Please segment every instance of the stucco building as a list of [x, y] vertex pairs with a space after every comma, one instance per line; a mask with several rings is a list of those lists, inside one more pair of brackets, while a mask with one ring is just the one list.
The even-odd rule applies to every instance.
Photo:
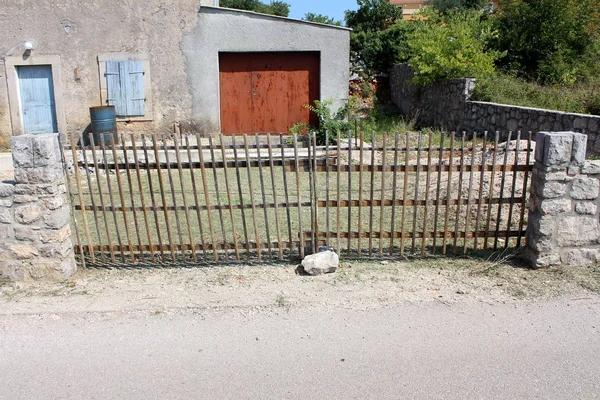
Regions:
[[89, 106], [115, 105], [118, 116], [118, 127], [121, 132], [170, 132], [175, 123], [184, 131], [207, 133], [257, 133], [286, 131], [293, 124], [307, 120], [308, 112], [302, 105], [317, 99], [332, 100], [337, 108], [347, 100], [349, 29], [216, 7], [213, 0], [148, 0], [143, 2], [104, 0], [30, 0], [3, 0], [0, 17], [0, 144], [5, 146], [10, 135], [54, 131], [80, 134], [90, 123]]

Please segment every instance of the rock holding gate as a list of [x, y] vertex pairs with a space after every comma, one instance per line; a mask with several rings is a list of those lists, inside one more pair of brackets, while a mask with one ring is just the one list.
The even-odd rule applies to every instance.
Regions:
[[585, 160], [587, 136], [582, 134], [570, 132], [557, 132], [553, 133], [539, 132], [536, 137], [536, 162], [532, 173], [530, 210], [527, 231], [527, 256], [533, 267], [545, 267], [559, 265], [582, 265], [600, 262], [600, 217], [598, 213], [598, 203], [600, 199], [600, 161]]
[[322, 251], [306, 256], [302, 262], [302, 265], [306, 273], [314, 276], [327, 274], [336, 272], [339, 265], [339, 258], [337, 254], [332, 251], [328, 250], [326, 251]]
[[71, 237], [69, 203], [65, 176], [57, 134], [15, 136], [11, 139], [15, 181], [0, 182], [0, 280], [19, 281], [61, 281], [69, 278], [76, 270], [76, 265]]

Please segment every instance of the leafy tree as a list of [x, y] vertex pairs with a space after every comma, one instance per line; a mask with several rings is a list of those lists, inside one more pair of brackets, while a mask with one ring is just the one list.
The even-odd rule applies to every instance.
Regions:
[[245, 10], [261, 13], [280, 16], [286, 17], [289, 16], [290, 9], [290, 5], [282, 1], [272, 1], [268, 4], [262, 2], [258, 0], [220, 0], [220, 5], [224, 7]]
[[386, 0], [357, 0], [359, 7], [357, 11], [346, 11], [346, 25], [353, 29], [351, 36], [351, 59], [353, 72], [369, 77], [382, 72], [388, 72], [394, 64], [405, 61], [408, 57], [408, 49], [406, 43], [407, 34], [413, 30], [414, 26], [409, 22], [402, 20], [402, 10]]
[[468, 77], [482, 78], [495, 72], [494, 62], [501, 56], [500, 52], [487, 49], [487, 44], [493, 33], [491, 23], [488, 19], [482, 18], [480, 13], [475, 11], [455, 13], [444, 16], [439, 11], [429, 8], [422, 12], [427, 18], [419, 23], [417, 29], [408, 36], [408, 46], [412, 54], [408, 63], [415, 71], [414, 83], [420, 86], [424, 86], [441, 79], [448, 79]]
[[[586, 75], [585, 69], [589, 70], [590, 65], [582, 61], [593, 59], [595, 42], [600, 35], [600, 0], [501, 0], [498, 14], [495, 20], [498, 33], [494, 45], [498, 50], [506, 51], [506, 56], [501, 59], [500, 64], [503, 68], [519, 76], [545, 83], [572, 83]], [[594, 69], [598, 72], [597, 63], [592, 62]]]
[[302, 19], [306, 21], [314, 22], [324, 24], [340, 26], [342, 25], [342, 21], [337, 21], [330, 17], [322, 14], [308, 13], [302, 18]]

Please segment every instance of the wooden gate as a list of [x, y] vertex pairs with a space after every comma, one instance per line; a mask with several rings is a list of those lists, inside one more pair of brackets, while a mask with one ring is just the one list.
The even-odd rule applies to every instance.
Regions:
[[219, 53], [220, 77], [221, 132], [225, 134], [272, 133], [289, 132], [291, 127], [299, 123], [310, 123], [317, 126], [316, 116], [304, 106], [319, 99], [320, 59], [319, 53], [311, 52], [283, 52], [279, 53]]
[[319, 146], [315, 136], [235, 136], [203, 139], [198, 136], [175, 138], [154, 135], [136, 140], [122, 136], [121, 143], [94, 143], [85, 149], [79, 146], [83, 138], [74, 138], [65, 150], [75, 160], [71, 175], [78, 252], [89, 264], [104, 265], [177, 264], [247, 262], [269, 259], [288, 260], [303, 256], [319, 246], [331, 246], [344, 257], [463, 253], [478, 249], [495, 249], [522, 246], [525, 231], [528, 183], [533, 161], [531, 135], [509, 134], [506, 142], [501, 143], [499, 134], [484, 136], [417, 134], [406, 133], [365, 139], [363, 134], [338, 137], [335, 145]]

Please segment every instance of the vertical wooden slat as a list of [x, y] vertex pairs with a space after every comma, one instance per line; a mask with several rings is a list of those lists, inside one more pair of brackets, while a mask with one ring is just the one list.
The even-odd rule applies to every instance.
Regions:
[[339, 256], [341, 253], [341, 234], [340, 230], [341, 210], [341, 133], [339, 130], [337, 133], [337, 154], [336, 177], [336, 230], [337, 250]]
[[[132, 208], [132, 212], [134, 223], [135, 232], [137, 237], [138, 244], [140, 253], [140, 257], [142, 261], [145, 259], [144, 252], [142, 248], [142, 244], [140, 228], [138, 222], [138, 217], [135, 204], [134, 193], [131, 171], [129, 159], [126, 148], [126, 138], [124, 134], [121, 134], [121, 150], [123, 154], [124, 162], [125, 163], [127, 180], [130, 197], [130, 203]], [[135, 141], [132, 137], [132, 147], [135, 147]]]
[[494, 146], [492, 158], [492, 165], [491, 167], [492, 171], [490, 177], [490, 183], [489, 196], [487, 204], [488, 208], [487, 212], [486, 225], [484, 235], [484, 249], [488, 248], [489, 231], [490, 229], [492, 210], [492, 201], [494, 193], [494, 186], [495, 180], [498, 150], [499, 140], [499, 133], [500, 132], [496, 131], [495, 136]]
[[[347, 214], [348, 212], [347, 225], [348, 227], [347, 232], [348, 236], [347, 243], [347, 251], [349, 256], [351, 249], [351, 244], [352, 222], [352, 192], [353, 194], [352, 185], [352, 134], [351, 132], [348, 142], [348, 207]], [[356, 120], [355, 122], [355, 134], [356, 132]]]
[[175, 248], [172, 235], [169, 215], [168, 210], [168, 204], [166, 198], [166, 193], [163, 176], [162, 175], [162, 170], [158, 146], [156, 138], [156, 135], [151, 135], [153, 149], [154, 151], [157, 169], [157, 174], [159, 182], [159, 187], [161, 196], [163, 213], [165, 219], [170, 250], [173, 264], [177, 260]]
[[[176, 225], [177, 235], [179, 241], [179, 245], [183, 246], [184, 242], [183, 239], [182, 228], [180, 222], [177, 200], [174, 181], [170, 162], [169, 151], [166, 144], [166, 136], [162, 134], [161, 138], [162, 146], [165, 157], [165, 161], [167, 168], [167, 175], [170, 189], [173, 201], [174, 212]], [[181, 254], [183, 259], [185, 262], [185, 253], [182, 249]], [[174, 264], [176, 261], [176, 257], [172, 260]]]
[[182, 200], [184, 209], [186, 224], [189, 240], [191, 246], [192, 260], [196, 263], [198, 260], [196, 252], [196, 248], [194, 245], [194, 236], [192, 230], [190, 219], [188, 203], [186, 193], [187, 189], [186, 188], [181, 160], [180, 151], [180, 147], [178, 141], [177, 136], [173, 137], [174, 142], [177, 166], [182, 194]]
[[[98, 237], [98, 243], [101, 249], [103, 245], [103, 237], [101, 233], [101, 230], [97, 207], [96, 206], [95, 196], [93, 191], [93, 187], [91, 179], [91, 168], [87, 156], [86, 150], [83, 144], [84, 142], [84, 137], [82, 133], [80, 136], [80, 142], [82, 145], [82, 152], [84, 163], [84, 167], [86, 171], [86, 179], [89, 192], [90, 196], [90, 201], [93, 208], [93, 213], [97, 237]], [[99, 170], [94, 162], [94, 172], [96, 176], [97, 181], [99, 182]], [[100, 254], [102, 262], [106, 264], [106, 257], [104, 252], [100, 250]], [[89, 139], [91, 144], [90, 146], [92, 153], [95, 151], [93, 142]], [[89, 252], [93, 253], [92, 248]], [[91, 132], [89, 135], [91, 136]], [[109, 242], [110, 247], [110, 239]]]
[[504, 190], [507, 170], [508, 162], [508, 148], [510, 144], [512, 132], [509, 132], [507, 142], [506, 142], [504, 158], [501, 176], [500, 194], [500, 198], [498, 203], [496, 227], [494, 236], [494, 250], [497, 250], [498, 246], [500, 225], [501, 223], [502, 210], [504, 197]]
[[249, 150], [248, 146], [247, 135], [244, 135], [244, 146], [247, 168], [248, 184], [250, 189], [249, 191], [251, 204], [252, 214], [252, 219], [255, 236], [258, 260], [261, 261], [262, 259], [262, 250], [261, 241], [257, 225], [256, 209], [253, 190], [254, 187], [252, 179], [252, 171], [250, 163], [249, 154]]
[[458, 186], [457, 197], [458, 203], [456, 209], [456, 215], [454, 236], [453, 243], [453, 253], [457, 254], [458, 249], [457, 246], [458, 240], [460, 233], [461, 212], [462, 194], [462, 189], [464, 177], [465, 157], [465, 142], [466, 132], [463, 131], [461, 139], [461, 147], [460, 164]]
[[266, 203], [266, 194], [262, 164], [262, 161], [259, 138], [256, 133], [255, 139], [259, 172], [260, 185], [262, 194], [262, 205], [265, 223], [265, 230], [268, 247], [269, 256], [272, 260], [273, 254], [271, 239], [269, 223], [267, 210]]
[[303, 227], [302, 220], [302, 207], [300, 177], [300, 172], [298, 150], [298, 145], [297, 134], [294, 134], [293, 138], [294, 154], [296, 174], [296, 188], [297, 192], [298, 212], [298, 227], [299, 231], [298, 233], [300, 244], [300, 255], [303, 259], [305, 255], [305, 247]]
[[[447, 186], [446, 201], [445, 207], [444, 230], [443, 240], [442, 247], [442, 254], [445, 255], [447, 254], [447, 244], [450, 214], [450, 204], [452, 189], [452, 174], [454, 166], [453, 165], [454, 148], [455, 138], [455, 134], [454, 131], [451, 135], [450, 143], [449, 166]], [[461, 197], [459, 193], [458, 198]]]
[[[198, 146], [197, 147], [199, 158], [200, 165], [201, 169], [201, 175], [207, 209], [207, 219], [211, 241], [212, 248], [214, 261], [217, 262], [219, 261], [218, 252], [215, 238], [212, 214], [212, 204], [211, 200], [210, 193], [208, 186], [207, 176], [204, 157], [203, 153], [203, 149], [201, 145], [201, 138], [197, 132], [196, 137]], [[251, 182], [250, 183], [250, 187], [252, 187]]]
[[[217, 205], [223, 243], [225, 254], [226, 259], [228, 259], [230, 255], [229, 247], [227, 243], [227, 238], [225, 226], [224, 222], [223, 209], [221, 198], [221, 193], [218, 179], [218, 175], [216, 166], [215, 147], [213, 141], [212, 136], [208, 135], [209, 148], [210, 152], [214, 183], [215, 187], [215, 196]], [[226, 163], [225, 157], [223, 158], [224, 165]]]
[[115, 252], [114, 254], [111, 231], [109, 228], [107, 212], [106, 211], [106, 206], [104, 198], [100, 176], [100, 171], [99, 164], [97, 159], [96, 150], [96, 146], [91, 132], [89, 138], [92, 150], [92, 155], [94, 167], [96, 174], [96, 178], [101, 207], [104, 223], [107, 238], [111, 261], [113, 264], [116, 263]]
[[[92, 241], [86, 214], [85, 205], [80, 177], [79, 166], [79, 158], [77, 154], [77, 147], [74, 135], [70, 135], [70, 139], [73, 161], [73, 165], [77, 189], [77, 192], [82, 215], [83, 223], [90, 255], [90, 261], [95, 264], [95, 255], [92, 247], [93, 243]], [[81, 141], [81, 150], [83, 154], [86, 151], [83, 145], [83, 141]], [[86, 174], [89, 175], [89, 170], [86, 162]], [[90, 198], [93, 200], [93, 195], [90, 191]], [[82, 260], [85, 261], [85, 257], [83, 256]]]
[[[522, 233], [524, 225], [524, 221], [525, 213], [527, 206], [528, 181], [530, 173], [529, 171], [524, 171], [523, 174], [522, 200], [520, 214], [519, 219], [519, 223], [517, 241], [517, 247], [521, 247]], [[526, 164], [529, 168], [531, 158], [532, 132], [529, 130], [527, 146]]]
[[394, 241], [396, 230], [396, 225], [395, 221], [396, 213], [397, 191], [397, 172], [399, 167], [398, 164], [399, 153], [398, 148], [400, 144], [399, 141], [399, 133], [396, 131], [394, 139], [394, 154], [392, 186], [392, 207], [391, 212], [390, 231], [391, 233], [389, 247], [389, 256], [393, 255], [394, 247]]
[[232, 199], [228, 173], [228, 164], [225, 147], [223, 140], [223, 135], [220, 135], [220, 147], [222, 156], [224, 173], [229, 213], [231, 222], [232, 240], [233, 240], [235, 256], [237, 261], [239, 261], [240, 257], [237, 238], [236, 225], [234, 217]]
[[[507, 227], [505, 241], [505, 248], [508, 248], [510, 239], [510, 230], [512, 223], [513, 211], [515, 200], [515, 196], [516, 186], [518, 174], [517, 168], [519, 164], [519, 156], [521, 136], [521, 131], [518, 131], [517, 136], [515, 151], [514, 168], [512, 172], [512, 180], [510, 200], [509, 207], [507, 223]], [[522, 195], [525, 196], [525, 194]]]
[[441, 189], [443, 157], [444, 153], [444, 146], [445, 134], [442, 132], [440, 135], [440, 145], [439, 152], [438, 169], [436, 191], [436, 199], [435, 197], [436, 204], [434, 212], [434, 226], [433, 231], [434, 233], [432, 247], [432, 254], [436, 254], [437, 240], [437, 234], [439, 230], [438, 221], [439, 223], [439, 213], [441, 200], [440, 195]]
[[483, 191], [485, 174], [485, 170], [487, 162], [487, 136], [489, 132], [485, 131], [481, 148], [482, 155], [481, 162], [481, 167], [479, 187], [479, 195], [477, 209], [475, 225], [475, 229], [474, 244], [473, 249], [476, 250], [478, 249], [478, 242], [480, 227], [480, 223], [481, 213], [483, 202]]
[[[315, 133], [313, 136], [313, 155], [312, 164], [313, 175], [314, 213], [314, 223], [313, 228], [315, 239], [314, 252], [318, 252], [318, 249], [320, 245], [319, 240], [319, 234], [320, 230], [319, 225], [318, 190], [317, 158], [317, 137]], [[310, 134], [309, 137], [310, 140]], [[309, 144], [310, 147], [310, 141]]]
[[292, 223], [291, 216], [290, 201], [286, 168], [286, 161], [285, 148], [284, 143], [283, 134], [279, 135], [280, 140], [279, 140], [281, 148], [282, 171], [284, 191], [285, 205], [286, 211], [287, 223], [289, 242], [289, 250], [291, 254], [293, 248]]
[[362, 219], [363, 197], [363, 167], [364, 145], [364, 131], [362, 128], [360, 131], [359, 156], [359, 160], [358, 164], [359, 168], [358, 187], [359, 200], [358, 203], [358, 228], [357, 251], [358, 257], [362, 257]]
[[[188, 134], [185, 137], [186, 153], [187, 151], [188, 160], [190, 160], [189, 166], [190, 170], [190, 175], [194, 200], [194, 203], [196, 211], [196, 215], [198, 222], [200, 240], [200, 244], [202, 248], [202, 252], [205, 260], [207, 257], [207, 248], [204, 236], [203, 219], [201, 215], [201, 205], [199, 199], [198, 193], [199, 193], [196, 181], [195, 172], [192, 160], [193, 160], [192, 156], [190, 143]], [[192, 238], [192, 246], [194, 253], [197, 246], [196, 241]]]
[[421, 254], [424, 255], [426, 250], [427, 241], [429, 236], [428, 231], [428, 224], [430, 195], [429, 195], [431, 179], [431, 167], [433, 148], [432, 150], [433, 139], [433, 135], [430, 131], [429, 136], [427, 154], [427, 170], [426, 174], [425, 197], [425, 204], [423, 220], [423, 234], [421, 248]]
[[119, 167], [119, 160], [117, 155], [116, 148], [113, 135], [109, 135], [110, 137], [110, 142], [115, 168], [115, 172], [117, 183], [117, 188], [119, 192], [119, 196], [121, 204], [122, 212], [128, 245], [127, 247], [130, 254], [131, 261], [135, 263], [135, 255], [132, 248], [133, 244], [131, 238], [131, 237], [127, 215], [127, 208], [122, 184], [121, 179]]
[[[273, 158], [271, 138], [270, 134], [267, 134], [267, 143], [269, 162], [271, 180], [273, 197], [275, 218], [276, 232], [278, 248], [278, 252], [279, 260], [283, 260], [283, 244], [281, 236], [280, 224], [279, 209], [276, 180], [275, 177], [274, 162]], [[285, 165], [282, 166], [285, 168]]]
[[[400, 254], [404, 256], [405, 248], [405, 231], [404, 231], [406, 219], [406, 205], [408, 190], [408, 171], [405, 169], [404, 173], [403, 182], [403, 193], [402, 200], [403, 202], [401, 216], [401, 221], [400, 244]], [[410, 135], [407, 131], [405, 134], [405, 168], [409, 166], [410, 156], [409, 146], [410, 146]]]
[[[156, 200], [154, 192], [154, 186], [152, 176], [152, 171], [150, 167], [149, 157], [147, 145], [145, 136], [143, 134], [141, 135], [142, 141], [143, 151], [145, 159], [146, 169], [152, 206], [155, 224], [157, 231], [159, 245], [162, 261], [165, 262], [165, 253], [163, 249], [163, 243], [158, 213], [158, 209]], [[160, 160], [156, 159], [157, 166]], [[169, 229], [170, 229], [167, 224], [167, 233]]]
[[115, 228], [115, 232], [117, 237], [122, 262], [126, 263], [125, 251], [121, 237], [120, 231], [117, 218], [115, 206], [114, 197], [111, 184], [110, 173], [106, 149], [106, 144], [103, 136], [101, 136], [101, 147], [103, 158], [103, 162], [105, 170], [108, 193], [111, 207], [111, 212]]
[[412, 227], [412, 234], [411, 253], [415, 253], [416, 247], [416, 235], [417, 231], [418, 211], [418, 206], [420, 183], [421, 156], [422, 150], [422, 134], [420, 131], [418, 135], [417, 154], [416, 172], [415, 181], [415, 191]]
[[[139, 162], [136, 143], [133, 141], [132, 145], [135, 168], [137, 181], [141, 204], [143, 212], [144, 224], [146, 231], [148, 243], [151, 249], [152, 249], [153, 245], [152, 232], [151, 234], [149, 219], [147, 214], [147, 210], [145, 198], [144, 193], [145, 191], [142, 184], [142, 179]], [[150, 253], [151, 260], [153, 263], [156, 261], [155, 256], [153, 251], [151, 250]], [[158, 237], [160, 238], [160, 227], [156, 224], [156, 229], [158, 233]], [[150, 186], [150, 190], [152, 190], [152, 186]], [[162, 248], [162, 242], [161, 244], [161, 250]]]
[[384, 225], [384, 205], [385, 199], [386, 167], [386, 162], [388, 134], [384, 132], [383, 139], [382, 166], [381, 181], [381, 185], [380, 208], [379, 223], [380, 221], [379, 230], [379, 256], [382, 257], [383, 255], [383, 247]]
[[[470, 230], [470, 224], [471, 218], [470, 214], [472, 202], [472, 194], [474, 175], [475, 158], [475, 154], [476, 134], [473, 132], [473, 136], [471, 148], [471, 160], [468, 190], [467, 195], [466, 222], [465, 220], [465, 235], [463, 243], [463, 254], [466, 254], [468, 245], [467, 244], [467, 234]], [[478, 228], [475, 226], [475, 230]]]
[[329, 158], [330, 154], [329, 150], [330, 146], [329, 141], [329, 130], [327, 130], [325, 134], [325, 161], [326, 181], [325, 185], [326, 199], [325, 213], [326, 217], [326, 235], [325, 239], [326, 247], [330, 248], [330, 234], [331, 236], [330, 227], [330, 208], [329, 204], [330, 200], [330, 167]]
[[370, 191], [369, 224], [369, 238], [368, 245], [369, 247], [368, 252], [369, 256], [372, 256], [373, 250], [373, 235], [374, 199], [375, 171], [374, 173], [375, 165], [375, 134], [372, 130], [371, 137], [371, 158], [370, 187]]
[[237, 183], [238, 190], [238, 194], [240, 199], [242, 223], [243, 227], [247, 258], [250, 259], [251, 258], [250, 249], [250, 245], [247, 226], [246, 220], [245, 205], [241, 183], [240, 169], [239, 164], [239, 160], [237, 150], [236, 140], [236, 136], [232, 134], [232, 144], [234, 157], [234, 161]]
[[315, 203], [314, 184], [314, 180], [315, 172], [313, 168], [312, 145], [312, 134], [309, 133], [307, 136], [307, 150], [308, 160], [309, 182], [308, 180], [309, 188], [310, 209], [311, 227], [310, 232], [311, 244], [311, 248], [313, 253], [317, 252], [316, 246], [315, 227]]

